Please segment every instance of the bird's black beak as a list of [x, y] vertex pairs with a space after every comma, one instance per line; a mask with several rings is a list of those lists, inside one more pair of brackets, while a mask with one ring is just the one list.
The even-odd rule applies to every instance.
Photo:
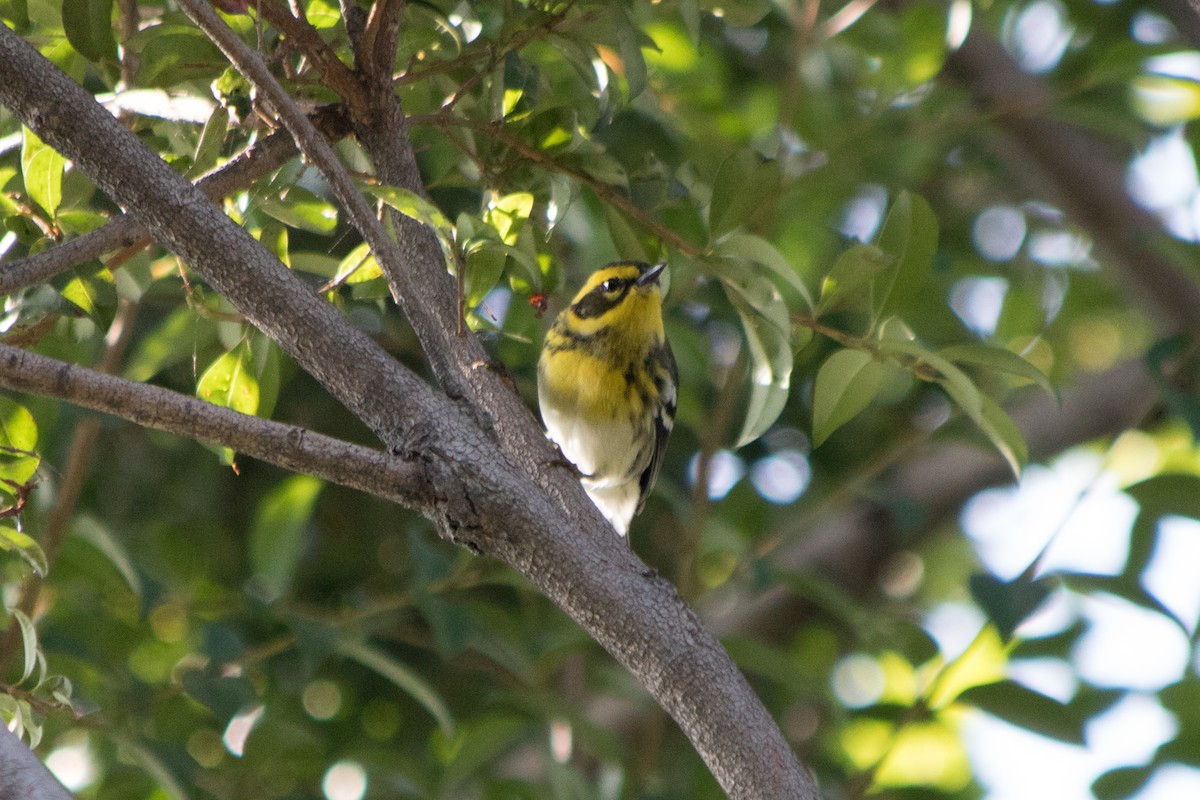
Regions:
[[638, 277], [635, 283], [640, 287], [657, 284], [660, 276], [667, 266], [667, 262], [663, 261], [650, 267]]

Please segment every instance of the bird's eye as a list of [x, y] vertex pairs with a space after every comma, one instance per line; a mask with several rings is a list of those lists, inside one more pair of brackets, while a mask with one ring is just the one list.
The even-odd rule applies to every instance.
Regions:
[[605, 293], [609, 293], [617, 291], [620, 287], [621, 284], [619, 279], [611, 278], [604, 281], [600, 286], [601, 291]]

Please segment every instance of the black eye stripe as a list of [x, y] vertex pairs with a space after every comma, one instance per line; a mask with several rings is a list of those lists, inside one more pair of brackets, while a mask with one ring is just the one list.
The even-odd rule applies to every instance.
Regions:
[[[612, 278], [603, 282], [571, 307], [576, 316], [580, 318], [591, 318], [599, 316], [617, 306], [626, 296], [630, 287], [630, 282], [617, 278]], [[616, 285], [606, 290], [605, 286], [612, 281]]]

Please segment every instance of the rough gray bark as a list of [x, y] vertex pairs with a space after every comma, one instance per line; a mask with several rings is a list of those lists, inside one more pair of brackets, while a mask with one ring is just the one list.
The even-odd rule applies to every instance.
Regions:
[[[427, 490], [412, 500], [445, 537], [513, 565], [626, 666], [682, 727], [727, 793], [733, 798], [818, 798], [811, 779], [737, 668], [669, 583], [647, 569], [610, 530], [568, 470], [542, 464], [537, 480], [553, 488], [554, 499], [456, 402], [438, 394], [351, 326], [193, 186], [181, 178], [75, 84], [8, 28], [0, 28], [0, 100], [40, 137], [76, 163], [110, 197], [140, 219], [158, 241], [178, 255], [381, 437], [392, 450], [421, 465]], [[527, 439], [541, 438], [534, 428]]]
[[72, 796], [16, 735], [0, 724], [0, 798], [7, 800], [72, 800]]

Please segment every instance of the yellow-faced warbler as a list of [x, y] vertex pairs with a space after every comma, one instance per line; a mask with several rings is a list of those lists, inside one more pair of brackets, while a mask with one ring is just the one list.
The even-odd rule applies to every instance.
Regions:
[[653, 266], [638, 262], [614, 262], [594, 272], [547, 333], [538, 368], [538, 394], [542, 416], [549, 435], [578, 470], [588, 495], [621, 536], [626, 535], [633, 515], [640, 511], [659, 473], [676, 409], [677, 367], [664, 333], [660, 279], [666, 263]]

